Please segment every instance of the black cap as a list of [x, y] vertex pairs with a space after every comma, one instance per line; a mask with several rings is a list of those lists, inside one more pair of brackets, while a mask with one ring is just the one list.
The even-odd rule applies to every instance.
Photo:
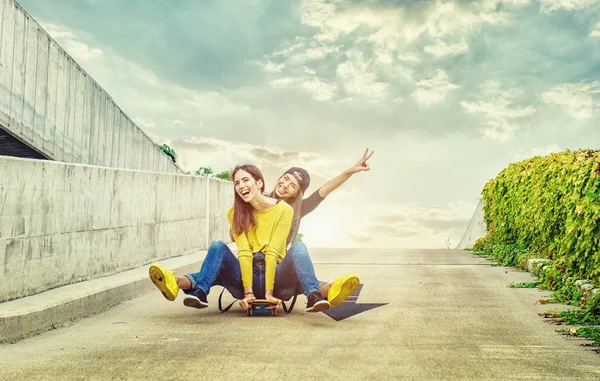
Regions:
[[[297, 167], [293, 167], [289, 169], [283, 174], [291, 174], [298, 182], [303, 192], [305, 192], [308, 187], [309, 187], [310, 183], [310, 176], [308, 172], [305, 169]], [[303, 174], [304, 178], [305, 179], [301, 179], [293, 172], [297, 171]]]

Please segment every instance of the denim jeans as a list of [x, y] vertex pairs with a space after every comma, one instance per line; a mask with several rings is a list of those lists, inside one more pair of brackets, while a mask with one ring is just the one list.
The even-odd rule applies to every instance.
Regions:
[[[199, 272], [186, 275], [194, 288], [199, 287], [208, 295], [211, 287], [217, 285], [225, 287], [232, 296], [237, 299], [243, 299], [244, 293], [241, 277], [241, 271], [238, 258], [232, 252], [226, 244], [220, 241], [214, 241], [211, 245]], [[324, 283], [317, 280], [315, 275], [314, 268], [306, 247], [301, 241], [292, 245], [283, 260], [277, 265], [274, 290], [274, 296], [283, 300], [288, 300], [295, 295], [302, 294], [308, 296], [311, 292], [320, 290], [320, 285]], [[254, 253], [253, 258], [253, 292], [257, 298], [264, 298], [266, 281], [265, 277], [266, 269], [263, 253]]]
[[243, 299], [244, 293], [242, 283], [241, 271], [238, 258], [232, 252], [226, 244], [220, 241], [213, 241], [202, 264], [200, 271], [195, 273], [185, 275], [190, 281], [193, 288], [200, 288], [208, 295], [211, 287], [215, 285], [223, 286], [237, 299]]
[[320, 291], [320, 283], [317, 279], [315, 274], [314, 267], [305, 244], [301, 242], [297, 242], [292, 245], [284, 258], [278, 265], [276, 273], [274, 295], [276, 297], [283, 300], [288, 300], [295, 295], [302, 294], [308, 296], [311, 292]]

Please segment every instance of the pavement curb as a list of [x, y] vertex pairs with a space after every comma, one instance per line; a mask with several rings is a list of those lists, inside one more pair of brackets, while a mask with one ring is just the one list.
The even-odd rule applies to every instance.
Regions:
[[[60, 287], [27, 297], [0, 303], [0, 343], [12, 343], [57, 328], [70, 325], [75, 321], [101, 312], [117, 305], [122, 302], [136, 297], [155, 289], [154, 285], [149, 278], [148, 271], [150, 263], [138, 268], [109, 276]], [[154, 261], [168, 269], [180, 274], [198, 271], [207, 251], [201, 250], [184, 256]]]
[[[588, 300], [593, 297], [600, 292], [600, 288], [592, 288], [591, 281], [587, 280], [576, 280], [571, 277], [567, 277], [563, 279], [566, 283], [572, 281], [575, 285], [585, 297], [587, 301]], [[532, 258], [527, 260], [527, 268], [529, 272], [538, 277], [541, 275], [544, 270], [550, 267], [551, 260], [543, 258]]]

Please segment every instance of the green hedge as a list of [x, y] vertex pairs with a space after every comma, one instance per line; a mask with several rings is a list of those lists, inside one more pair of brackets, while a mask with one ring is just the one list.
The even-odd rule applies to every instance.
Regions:
[[507, 255], [513, 259], [515, 263], [529, 257], [542, 257], [552, 259], [557, 269], [566, 276], [574, 276], [580, 279], [588, 279], [600, 285], [600, 225], [598, 221], [600, 217], [600, 150], [586, 150], [568, 151], [541, 157], [537, 156], [508, 166], [498, 176], [487, 183], [482, 192], [484, 204], [484, 218], [489, 234], [482, 239], [478, 240], [473, 249], [490, 253], [498, 252], [502, 256]]

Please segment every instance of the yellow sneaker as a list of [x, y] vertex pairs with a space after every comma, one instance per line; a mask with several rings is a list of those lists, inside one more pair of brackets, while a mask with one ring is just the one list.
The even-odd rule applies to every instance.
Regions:
[[171, 301], [175, 300], [178, 294], [179, 288], [175, 277], [173, 272], [167, 270], [161, 266], [157, 264], [152, 264], [149, 269], [149, 275], [151, 280], [161, 292], [165, 298]]
[[328, 292], [328, 300], [331, 306], [334, 307], [340, 305], [347, 297], [351, 295], [355, 292], [359, 285], [359, 280], [358, 275], [354, 274], [349, 274], [341, 278], [336, 278]]

